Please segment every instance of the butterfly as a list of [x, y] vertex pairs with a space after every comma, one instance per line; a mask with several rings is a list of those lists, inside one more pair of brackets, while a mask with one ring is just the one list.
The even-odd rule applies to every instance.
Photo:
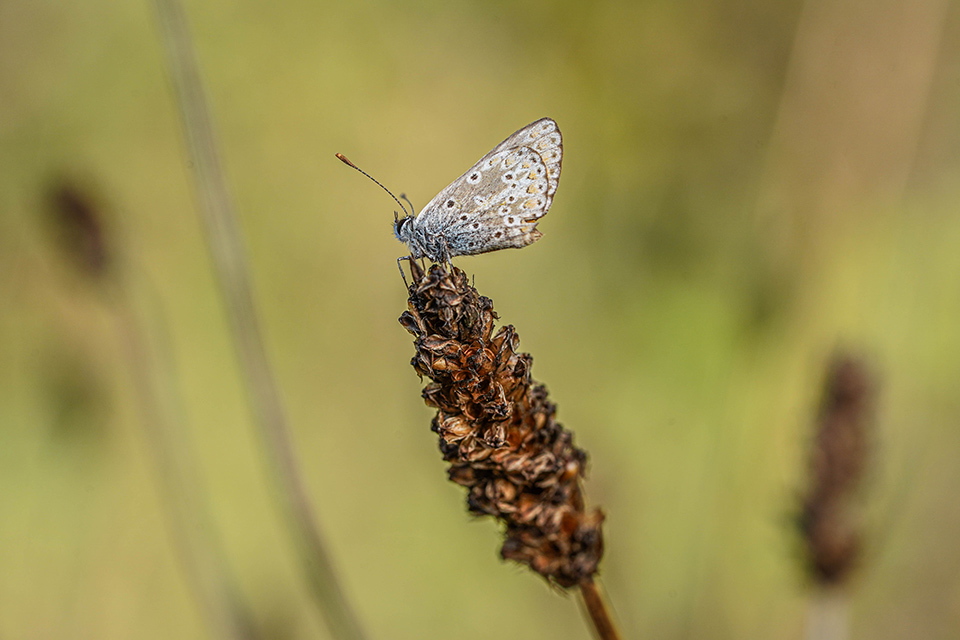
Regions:
[[408, 247], [412, 258], [426, 257], [435, 262], [447, 262], [454, 256], [479, 254], [506, 248], [522, 248], [536, 241], [543, 234], [536, 228], [538, 222], [549, 210], [559, 182], [562, 157], [562, 137], [556, 122], [547, 117], [525, 126], [508, 137], [433, 198], [416, 217], [407, 215], [394, 221], [395, 236]]
[[[452, 257], [484, 253], [506, 248], [522, 248], [536, 241], [542, 234], [537, 228], [538, 220], [548, 212], [559, 183], [562, 157], [562, 137], [556, 122], [549, 118], [542, 118], [518, 130], [494, 148], [462, 175], [437, 194], [416, 216], [406, 214], [402, 217], [395, 217], [394, 230], [396, 237], [408, 247], [412, 259], [427, 257], [434, 262], [449, 262]], [[370, 177], [340, 154], [336, 154], [341, 160]]]

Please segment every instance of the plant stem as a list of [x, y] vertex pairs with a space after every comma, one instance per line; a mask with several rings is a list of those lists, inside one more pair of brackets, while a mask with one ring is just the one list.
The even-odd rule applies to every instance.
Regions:
[[255, 418], [276, 482], [284, 515], [293, 534], [314, 602], [335, 639], [360, 640], [363, 634], [341, 588], [325, 546], [308, 496], [297, 467], [285, 412], [264, 348], [254, 304], [243, 244], [221, 165], [200, 74], [183, 10], [178, 0], [154, 0], [160, 24], [161, 37], [175, 90], [201, 203], [200, 210], [220, 287], [224, 296], [233, 338]]
[[612, 619], [609, 604], [594, 580], [585, 580], [579, 585], [587, 613], [589, 617], [598, 640], [620, 640], [621, 637]]
[[215, 535], [204, 491], [197, 476], [197, 465], [186, 442], [183, 423], [174, 419], [175, 408], [167, 372], [162, 371], [148, 343], [143, 324], [126, 293], [126, 287], [120, 284], [110, 297], [115, 313], [117, 332], [130, 372], [136, 395], [148, 452], [154, 463], [166, 521], [184, 573], [213, 634], [226, 640], [257, 640], [260, 636], [232, 578], [222, 549]]
[[805, 636], [806, 640], [846, 640], [849, 636], [849, 600], [847, 592], [841, 588], [822, 588], [815, 591], [812, 595], [808, 605]]
[[183, 574], [213, 637], [223, 640], [259, 640], [260, 636], [232, 575], [217, 536], [207, 498], [189, 440], [181, 399], [174, 389], [174, 368], [171, 360], [162, 357], [171, 353], [162, 313], [157, 305], [147, 314], [135, 303], [134, 292], [141, 289], [154, 294], [148, 277], [143, 278], [138, 289], [132, 286], [129, 275], [134, 263], [127, 261], [122, 242], [115, 244], [108, 229], [104, 208], [87, 190], [62, 177], [51, 183], [48, 193], [49, 222], [61, 249], [72, 265], [112, 313], [116, 336], [127, 364], [144, 437], [144, 451], [153, 464], [164, 520]]

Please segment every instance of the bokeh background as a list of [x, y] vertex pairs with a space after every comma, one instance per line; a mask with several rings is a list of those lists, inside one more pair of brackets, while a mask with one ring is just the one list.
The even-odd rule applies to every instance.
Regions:
[[[459, 260], [535, 357], [534, 376], [548, 384], [562, 421], [591, 454], [586, 494], [608, 513], [603, 579], [627, 638], [800, 638], [808, 595], [791, 528], [825, 364], [838, 347], [865, 355], [881, 381], [873, 459], [862, 497], [869, 544], [852, 596], [851, 637], [950, 639], [960, 632], [960, 5], [949, 0], [489, 2], [345, 2], [221, 0], [185, 2], [225, 167], [243, 231], [268, 350], [290, 415], [297, 454], [348, 595], [372, 638], [588, 638], [577, 604], [520, 567], [499, 562], [496, 525], [466, 516], [462, 490], [448, 482], [411, 367], [411, 339], [397, 323], [406, 298], [394, 261], [403, 251], [392, 236], [392, 200], [333, 156], [339, 150], [419, 207], [509, 133], [542, 116], [555, 117], [564, 133], [564, 175], [541, 241], [529, 248]], [[66, 180], [101, 206], [135, 308], [170, 394], [160, 411], [174, 414], [198, 476], [183, 493], [204, 497], [229, 573], [264, 638], [328, 638], [308, 598], [267, 476], [208, 252], [151, 2], [8, 0], [0, 4], [0, 638], [213, 638], [178, 560], [150, 438], [144, 430], [115, 303], [63, 256], [48, 223], [50, 191]]]

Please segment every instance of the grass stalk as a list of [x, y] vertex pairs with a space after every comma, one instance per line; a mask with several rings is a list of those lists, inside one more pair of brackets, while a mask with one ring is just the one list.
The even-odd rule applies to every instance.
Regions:
[[313, 601], [334, 637], [343, 640], [360, 640], [363, 636], [359, 623], [347, 601], [335, 571], [295, 459], [288, 421], [264, 347], [254, 303], [245, 252], [236, 216], [223, 173], [202, 81], [184, 12], [179, 0], [154, 0], [160, 26], [160, 34], [181, 117], [200, 201], [200, 211], [218, 282], [224, 298], [233, 338], [255, 420], [275, 479], [284, 517], [292, 533]]
[[[260, 636], [230, 571], [222, 548], [216, 535], [206, 495], [198, 474], [199, 466], [187, 441], [182, 405], [173, 389], [173, 369], [156, 356], [165, 349], [151, 348], [149, 335], [166, 338], [165, 331], [147, 331], [148, 324], [134, 302], [129, 279], [129, 264], [123, 262], [123, 254], [109, 236], [101, 208], [90, 195], [76, 186], [61, 180], [48, 194], [51, 226], [65, 255], [70, 256], [73, 268], [91, 282], [111, 310], [117, 338], [131, 378], [145, 443], [146, 454], [153, 465], [165, 522], [181, 569], [212, 635], [225, 640], [257, 640]], [[153, 312], [154, 327], [160, 324], [161, 314]]]
[[139, 411], [148, 449], [158, 476], [167, 522], [185, 573], [211, 627], [219, 637], [234, 640], [257, 640], [260, 635], [229, 571], [224, 554], [212, 534], [213, 529], [204, 495], [196, 476], [196, 465], [184, 443], [182, 431], [169, 417], [170, 408], [159, 388], [158, 375], [143, 329], [125, 295], [120, 295], [115, 310], [116, 329], [138, 398]]

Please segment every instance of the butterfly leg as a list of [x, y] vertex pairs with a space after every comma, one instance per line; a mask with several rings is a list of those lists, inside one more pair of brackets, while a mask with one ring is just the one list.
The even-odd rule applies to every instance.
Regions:
[[408, 259], [410, 258], [407, 256], [402, 256], [397, 259], [397, 265], [400, 272], [405, 285], [405, 288], [409, 290], [409, 284], [408, 284], [400, 261]]
[[446, 264], [449, 268], [451, 275], [454, 271], [454, 267], [452, 263], [452, 256], [447, 243], [445, 239], [441, 239], [441, 244], [442, 250], [438, 258], [438, 262], [442, 265]]

